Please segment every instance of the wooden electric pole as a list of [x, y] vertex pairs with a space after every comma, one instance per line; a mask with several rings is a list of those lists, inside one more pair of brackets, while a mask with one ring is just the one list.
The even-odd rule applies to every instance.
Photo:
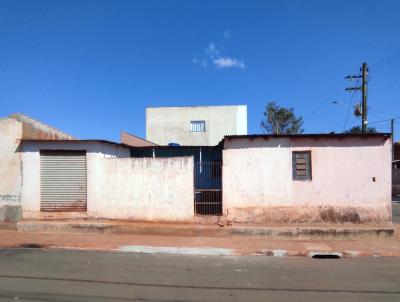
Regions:
[[368, 74], [367, 64], [365, 63], [363, 63], [362, 68], [362, 133], [367, 133], [367, 72]]
[[350, 75], [345, 77], [345, 79], [350, 80], [358, 79], [362, 79], [362, 83], [361, 86], [351, 87], [344, 89], [347, 91], [354, 91], [361, 90], [362, 94], [361, 111], [362, 124], [361, 126], [362, 132], [363, 134], [367, 133], [367, 85], [368, 79], [367, 81], [368, 71], [367, 64], [365, 63], [364, 62], [361, 68], [361, 74], [359, 75]]

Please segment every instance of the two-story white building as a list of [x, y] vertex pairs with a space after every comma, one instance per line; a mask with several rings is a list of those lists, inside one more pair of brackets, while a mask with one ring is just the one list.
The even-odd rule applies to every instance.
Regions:
[[236, 106], [204, 106], [182, 107], [159, 107], [146, 109], [146, 139], [159, 145], [167, 145], [172, 143], [187, 146], [208, 146], [215, 145], [222, 140], [225, 135], [247, 135], [247, 105], [238, 105]]

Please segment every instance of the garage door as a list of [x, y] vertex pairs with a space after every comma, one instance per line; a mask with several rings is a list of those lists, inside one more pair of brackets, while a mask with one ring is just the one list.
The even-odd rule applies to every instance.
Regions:
[[84, 151], [41, 151], [40, 153], [41, 207], [41, 211], [49, 212], [65, 212], [86, 211], [87, 207], [86, 152]]

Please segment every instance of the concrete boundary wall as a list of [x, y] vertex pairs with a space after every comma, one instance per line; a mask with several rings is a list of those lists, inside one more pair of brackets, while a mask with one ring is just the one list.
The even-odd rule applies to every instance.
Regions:
[[99, 217], [153, 221], [183, 221], [192, 219], [194, 215], [194, 191], [193, 172], [194, 166], [192, 157], [177, 157], [173, 158], [117, 158], [113, 159], [99, 158], [95, 170], [88, 171], [88, 179], [96, 179], [96, 188], [88, 205], [88, 211]]
[[[6, 209], [1, 209], [2, 206], [20, 207], [21, 203], [22, 179], [21, 148], [21, 139], [47, 139], [51, 140], [64, 139], [73, 139], [73, 137], [52, 127], [51, 127], [22, 114], [11, 114], [9, 117], [1, 118], [0, 119], [0, 211], [6, 212], [10, 211]], [[1, 214], [0, 221], [2, 221]]]
[[[254, 223], [269, 222], [285, 223], [290, 222], [339, 222], [366, 223], [387, 222], [391, 220], [391, 164], [390, 140], [382, 137], [324, 138], [284, 138], [243, 138], [228, 140], [223, 151], [223, 199], [224, 215], [235, 222], [250, 222]], [[307, 151], [311, 151], [312, 167], [312, 180], [300, 181], [292, 179], [292, 151]]]
[[13, 119], [6, 118], [4, 119], [0, 119], [0, 190], [0, 208], [3, 206], [20, 206], [21, 193], [22, 179], [21, 180], [22, 169], [20, 157], [20, 139], [22, 135], [22, 128], [21, 123]]
[[[70, 141], [23, 141], [21, 157], [22, 159], [22, 179], [23, 183], [22, 190], [21, 202], [23, 213], [23, 218], [33, 218], [37, 219], [54, 218], [68, 218], [87, 217], [87, 213], [70, 213], [40, 212], [40, 150], [77, 150], [86, 151], [86, 159], [87, 171], [96, 170], [99, 158], [122, 157], [129, 157], [129, 148], [125, 148], [111, 144], [96, 142]], [[87, 195], [88, 207], [93, 193], [97, 189], [96, 178], [91, 178], [87, 177]]]

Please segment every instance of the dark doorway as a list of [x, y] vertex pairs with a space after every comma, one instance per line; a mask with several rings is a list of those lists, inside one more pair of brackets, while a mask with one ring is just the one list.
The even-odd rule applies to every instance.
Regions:
[[196, 162], [195, 165], [194, 175], [195, 191], [194, 201], [195, 205], [195, 214], [200, 215], [222, 215], [222, 162], [218, 161], [204, 161], [200, 162]]

